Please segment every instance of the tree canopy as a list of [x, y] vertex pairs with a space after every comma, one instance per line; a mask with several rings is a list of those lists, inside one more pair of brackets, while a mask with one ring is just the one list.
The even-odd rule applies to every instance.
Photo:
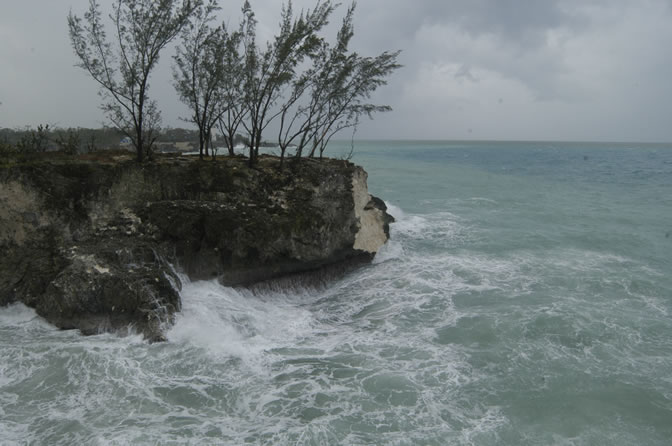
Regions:
[[100, 84], [104, 110], [113, 124], [131, 139], [141, 162], [151, 151], [160, 123], [160, 114], [156, 102], [148, 95], [150, 74], [157, 64], [161, 50], [179, 35], [180, 39], [173, 57], [174, 85], [181, 101], [188, 107], [190, 114], [183, 118], [198, 127], [200, 156], [208, 155], [214, 134], [218, 129], [226, 144], [229, 155], [235, 155], [234, 144], [238, 130], [244, 131], [250, 167], [256, 162], [263, 139], [272, 129], [276, 134], [282, 164], [292, 149], [294, 158], [322, 156], [331, 138], [344, 129], [357, 129], [362, 117], [391, 110], [390, 106], [371, 103], [372, 95], [399, 66], [397, 62], [399, 51], [387, 51], [375, 56], [363, 56], [349, 48], [354, 35], [354, 2], [346, 11], [333, 43], [325, 35], [325, 29], [338, 5], [329, 0], [318, 0], [313, 9], [295, 12], [291, 0], [282, 6], [277, 33], [268, 42], [258, 42], [256, 16], [249, 1], [245, 0], [241, 10], [242, 17], [237, 26], [215, 23], [220, 8], [215, 0], [115, 0], [110, 17], [114, 38], [108, 39], [99, 2], [91, 0], [83, 19], [69, 13], [68, 22], [72, 44], [81, 66]]
[[114, 126], [130, 138], [136, 150], [138, 161], [142, 161], [146, 155], [150, 155], [161, 120], [160, 112], [155, 101], [149, 97], [149, 78], [158, 63], [161, 51], [176, 37], [202, 4], [201, 0], [114, 0], [110, 17], [113, 37], [109, 38], [100, 4], [97, 0], [90, 0], [88, 9], [81, 19], [71, 11], [68, 17], [69, 34], [73, 48], [79, 60], [78, 66], [86, 70], [101, 87], [100, 93], [104, 100], [102, 108]]

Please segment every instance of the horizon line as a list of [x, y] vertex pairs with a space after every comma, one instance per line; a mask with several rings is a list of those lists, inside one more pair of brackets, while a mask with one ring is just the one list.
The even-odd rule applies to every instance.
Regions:
[[[379, 137], [377, 138], [367, 137], [361, 138], [335, 138], [331, 141], [338, 142], [348, 142], [353, 141], [371, 142], [375, 141], [396, 142], [422, 142], [426, 143], [433, 142], [483, 143], [558, 143], [581, 144], [652, 144], [661, 145], [672, 144], [672, 140], [667, 141], [653, 140], [646, 141], [642, 140], [599, 140], [595, 139], [577, 140], [547, 139], [463, 139], [441, 138], [393, 138]], [[56, 124], [52, 129], [69, 129], [104, 130], [108, 129], [115, 130], [115, 128], [103, 126], [97, 128], [91, 127], [61, 127]], [[4, 127], [0, 127], [0, 130], [25, 131], [35, 128], [26, 124], [26, 126]], [[167, 126], [163, 129], [174, 129], [198, 131], [197, 129], [191, 129], [180, 127]], [[263, 141], [266, 142], [274, 142], [272, 141]]]
[[[652, 140], [648, 141], [638, 140], [582, 140], [538, 139], [446, 139], [424, 138], [358, 138], [353, 141], [372, 142], [376, 141], [399, 142], [448, 142], [471, 143], [558, 143], [593, 144], [654, 144], [663, 145], [668, 144], [672, 145], [672, 141], [656, 141]], [[333, 141], [346, 142], [352, 141], [349, 139], [338, 139], [334, 138]]]

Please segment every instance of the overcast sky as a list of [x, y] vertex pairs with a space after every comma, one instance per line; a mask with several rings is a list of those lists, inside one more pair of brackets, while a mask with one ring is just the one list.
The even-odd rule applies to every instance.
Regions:
[[[384, 50], [402, 49], [401, 62], [404, 66], [376, 96], [376, 102], [390, 104], [394, 111], [363, 123], [357, 136], [364, 138], [642, 141], [672, 141], [672, 0], [359, 0], [357, 12], [354, 45], [363, 54], [374, 55]], [[78, 67], [69, 42], [66, 17], [70, 8], [81, 16], [89, 0], [0, 0], [0, 128], [49, 123], [61, 126], [99, 127], [106, 121], [99, 107], [98, 86]], [[173, 48], [162, 54], [161, 65], [152, 78], [151, 95], [158, 100], [165, 126], [188, 126], [178, 119], [188, 114], [173, 92], [170, 67]], [[270, 37], [275, 30], [281, 3], [277, 0], [251, 0], [260, 22], [259, 32]], [[220, 0], [221, 18], [233, 24], [238, 22], [241, 1]], [[294, 0], [295, 8], [314, 6], [314, 0]], [[344, 4], [331, 21], [337, 24], [345, 8]], [[100, 0], [106, 6], [112, 0]]]

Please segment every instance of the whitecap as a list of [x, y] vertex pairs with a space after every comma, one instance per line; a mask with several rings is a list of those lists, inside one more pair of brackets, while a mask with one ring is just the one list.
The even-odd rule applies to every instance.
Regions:
[[313, 318], [308, 310], [302, 308], [299, 302], [288, 301], [287, 296], [272, 292], [267, 295], [255, 295], [252, 291], [236, 289], [222, 286], [216, 281], [202, 281], [192, 282], [183, 278], [183, 288], [181, 293], [183, 305], [182, 311], [178, 314], [174, 325], [167, 333], [168, 341], [191, 345], [202, 348], [211, 354], [224, 358], [232, 357], [258, 364], [264, 354], [272, 349], [292, 344], [303, 337], [308, 336], [312, 331]]
[[40, 319], [35, 310], [26, 306], [22, 303], [15, 303], [4, 307], [0, 307], [0, 327], [5, 326], [16, 326], [14, 327], [22, 326], [26, 324]]
[[388, 261], [400, 259], [404, 257], [404, 250], [403, 246], [399, 241], [393, 240], [389, 240], [386, 244], [381, 247], [376, 254], [373, 260], [373, 264], [378, 264], [383, 263]]
[[387, 213], [394, 217], [397, 221], [403, 220], [405, 218], [405, 214], [401, 208], [388, 202], [385, 202], [387, 209]]

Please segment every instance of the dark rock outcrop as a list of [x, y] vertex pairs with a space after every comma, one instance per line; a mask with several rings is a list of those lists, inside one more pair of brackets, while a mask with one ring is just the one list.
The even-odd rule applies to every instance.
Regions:
[[48, 161], [0, 166], [0, 306], [20, 300], [60, 328], [78, 328], [85, 334], [127, 329], [130, 325], [153, 341], [162, 339], [162, 330], [180, 308], [179, 281], [172, 264], [193, 279], [218, 279], [225, 285], [244, 285], [337, 264], [370, 260], [389, 237], [390, 218], [382, 201], [367, 194], [365, 171], [350, 163], [336, 160], [289, 162], [281, 173], [276, 158], [262, 158], [255, 169], [247, 168], [243, 159], [228, 159], [215, 162], [183, 158], [163, 158], [144, 166], [127, 159]]

